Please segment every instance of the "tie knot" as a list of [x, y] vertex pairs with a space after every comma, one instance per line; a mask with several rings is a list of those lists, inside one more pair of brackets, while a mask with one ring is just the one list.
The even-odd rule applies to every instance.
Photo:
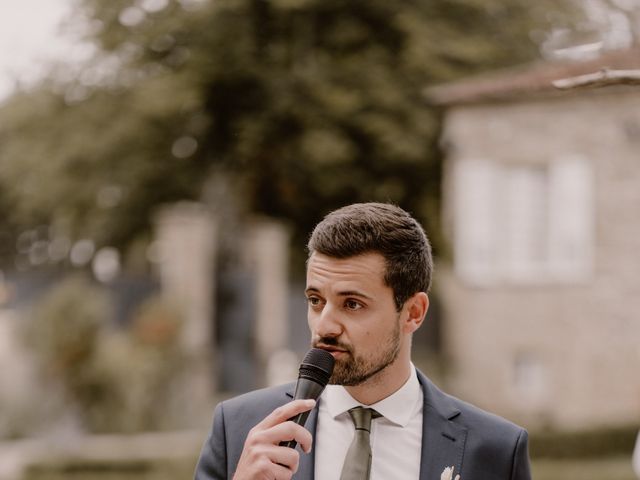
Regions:
[[366, 408], [361, 406], [351, 408], [348, 412], [351, 417], [354, 424], [356, 430], [365, 430], [370, 433], [371, 421], [373, 418], [377, 418], [381, 416], [378, 412], [373, 409]]

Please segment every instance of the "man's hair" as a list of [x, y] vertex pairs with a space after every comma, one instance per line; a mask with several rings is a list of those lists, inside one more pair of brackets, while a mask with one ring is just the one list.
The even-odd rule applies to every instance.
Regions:
[[382, 203], [361, 203], [347, 206], [329, 213], [314, 229], [307, 245], [310, 256], [315, 252], [332, 257], [342, 259], [367, 253], [379, 253], [384, 257], [386, 267], [383, 281], [393, 290], [396, 306], [399, 311], [407, 299], [417, 292], [429, 292], [433, 265], [430, 243], [421, 225], [407, 212], [395, 205]]

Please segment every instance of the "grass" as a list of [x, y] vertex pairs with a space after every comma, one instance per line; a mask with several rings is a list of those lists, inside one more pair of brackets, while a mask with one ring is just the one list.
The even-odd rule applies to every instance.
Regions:
[[175, 460], [139, 461], [113, 462], [81, 461], [56, 462], [34, 465], [27, 470], [23, 480], [192, 480], [196, 461], [195, 457], [179, 461]]
[[540, 459], [532, 462], [532, 476], [533, 480], [637, 480], [632, 470], [630, 457], [608, 457], [601, 459], [589, 459], [553, 460]]

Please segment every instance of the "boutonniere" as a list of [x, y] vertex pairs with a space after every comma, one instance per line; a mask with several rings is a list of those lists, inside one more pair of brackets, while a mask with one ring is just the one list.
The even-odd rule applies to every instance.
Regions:
[[446, 467], [443, 471], [441, 475], [441, 479], [440, 480], [460, 480], [460, 475], [456, 475], [454, 479], [453, 477], [454, 471], [454, 467], [452, 466], [450, 467]]

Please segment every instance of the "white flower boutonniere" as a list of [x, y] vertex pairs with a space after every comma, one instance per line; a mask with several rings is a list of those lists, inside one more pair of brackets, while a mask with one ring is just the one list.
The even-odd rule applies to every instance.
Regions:
[[453, 475], [454, 473], [454, 467], [452, 466], [450, 467], [446, 467], [443, 471], [441, 475], [441, 480], [460, 480], [460, 475], [456, 475], [454, 479]]

